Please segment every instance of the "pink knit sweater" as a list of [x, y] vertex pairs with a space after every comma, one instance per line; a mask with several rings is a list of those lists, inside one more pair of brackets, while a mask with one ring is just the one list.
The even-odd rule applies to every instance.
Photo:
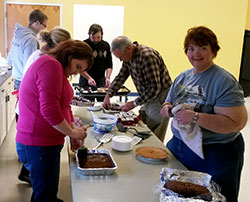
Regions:
[[47, 55], [43, 55], [36, 60], [30, 67], [26, 73], [21, 83], [19, 94], [19, 117], [17, 125], [17, 130], [16, 141], [24, 145], [43, 146], [50, 146], [59, 145], [64, 143], [64, 135], [52, 127], [66, 119], [69, 124], [74, 121], [70, 105], [73, 95], [73, 90], [64, 73], [62, 65], [54, 58]]

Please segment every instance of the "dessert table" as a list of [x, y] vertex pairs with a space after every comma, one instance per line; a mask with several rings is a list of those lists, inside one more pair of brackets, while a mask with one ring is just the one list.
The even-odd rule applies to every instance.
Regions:
[[[155, 185], [160, 184], [160, 173], [163, 167], [182, 169], [186, 169], [168, 150], [169, 156], [166, 160], [158, 162], [144, 162], [138, 159], [135, 152], [136, 148], [144, 146], [156, 147], [166, 149], [165, 145], [153, 134], [148, 138], [133, 147], [132, 151], [122, 152], [116, 151], [111, 148], [111, 142], [102, 145], [99, 149], [108, 149], [112, 156], [118, 167], [112, 175], [99, 176], [89, 175], [91, 176], [83, 175], [78, 168], [73, 154], [68, 147], [69, 156], [70, 176], [71, 180], [72, 198], [73, 202], [140, 202], [144, 201], [147, 202], [158, 201], [158, 195], [154, 194], [153, 189]], [[85, 126], [90, 124], [92, 119], [91, 113], [87, 109], [86, 107], [77, 107], [73, 106], [72, 109], [74, 115], [80, 117]], [[89, 126], [88, 129], [88, 134], [84, 145], [90, 149], [94, 147], [98, 143], [96, 139], [97, 134], [94, 132], [93, 127]], [[124, 135], [133, 137], [133, 133], [128, 132], [124, 133], [120, 132], [116, 129], [112, 132], [116, 135]], [[137, 130], [142, 131], [149, 130], [143, 123], [139, 122], [138, 126], [136, 126]], [[95, 114], [102, 113], [102, 111], [94, 112]]]

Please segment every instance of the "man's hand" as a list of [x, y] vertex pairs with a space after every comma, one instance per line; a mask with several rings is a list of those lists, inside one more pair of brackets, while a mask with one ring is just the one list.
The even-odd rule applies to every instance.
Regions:
[[106, 110], [107, 109], [110, 107], [110, 96], [111, 95], [107, 94], [106, 95], [103, 102], [103, 106]]
[[106, 83], [105, 87], [108, 88], [111, 86], [110, 78], [108, 76], [106, 79]]
[[94, 79], [93, 78], [89, 78], [88, 80], [88, 84], [92, 86], [96, 86], [96, 83]]
[[135, 107], [133, 103], [133, 101], [130, 101], [121, 106], [121, 110], [126, 112], [131, 110]]

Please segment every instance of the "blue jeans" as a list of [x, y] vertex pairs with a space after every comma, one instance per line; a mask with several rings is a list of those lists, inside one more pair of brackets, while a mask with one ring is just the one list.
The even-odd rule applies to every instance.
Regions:
[[222, 189], [221, 192], [226, 198], [228, 202], [237, 202], [240, 183], [240, 179], [244, 158], [244, 141], [242, 135], [239, 135], [234, 141], [229, 143], [223, 144], [213, 144], [203, 145], [203, 150], [205, 158], [204, 160], [199, 157], [188, 148], [182, 141], [175, 137], [172, 138], [167, 144], [168, 149], [172, 152], [175, 156], [187, 169], [197, 171], [204, 172], [210, 174], [215, 182], [220, 185]]
[[17, 152], [19, 159], [25, 166], [30, 172], [30, 178], [33, 190], [34, 200], [36, 202], [56, 202], [57, 200], [58, 185], [59, 181], [60, 165], [60, 153], [64, 145], [52, 146], [29, 146], [21, 144], [16, 141], [16, 146]]
[[21, 82], [22, 81], [16, 80], [14, 80], [14, 89], [19, 90]]

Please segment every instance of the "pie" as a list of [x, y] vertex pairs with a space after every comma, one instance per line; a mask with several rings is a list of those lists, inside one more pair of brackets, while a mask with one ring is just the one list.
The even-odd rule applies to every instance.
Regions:
[[140, 147], [136, 149], [136, 154], [145, 158], [154, 159], [166, 159], [168, 156], [168, 154], [166, 150], [160, 148], [152, 147]]

